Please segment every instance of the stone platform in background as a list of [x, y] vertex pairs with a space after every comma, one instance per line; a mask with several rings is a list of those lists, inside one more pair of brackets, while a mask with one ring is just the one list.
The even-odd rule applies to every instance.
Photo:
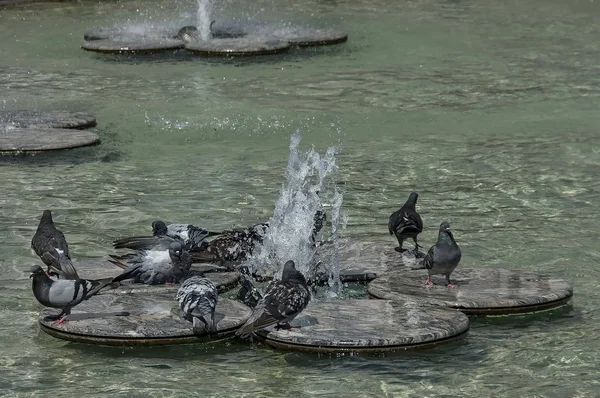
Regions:
[[128, 54], [149, 54], [167, 51], [172, 51], [180, 49], [184, 47], [184, 42], [180, 40], [168, 38], [149, 38], [141, 37], [133, 37], [85, 41], [81, 46], [83, 50], [105, 53]]
[[8, 152], [15, 153], [32, 152], [49, 151], [71, 149], [99, 144], [100, 140], [99, 136], [92, 132], [80, 130], [52, 128], [8, 128], [0, 126], [0, 152]]
[[245, 37], [244, 38], [226, 39], [214, 39], [206, 41], [198, 40], [186, 43], [185, 49], [190, 52], [208, 56], [249, 56], [277, 54], [291, 49], [291, 44], [286, 41], [278, 40], [273, 38], [251, 37], [253, 38]]
[[290, 324], [301, 327], [293, 330], [276, 330], [272, 327], [257, 332], [258, 337], [271, 346], [283, 349], [323, 353], [399, 351], [421, 348], [427, 348], [454, 341], [466, 335], [469, 328], [469, 321], [467, 316], [458, 311], [438, 307], [426, 306], [415, 300], [394, 301], [382, 300], [355, 299], [344, 300], [311, 301], [310, 305]]
[[180, 311], [172, 293], [162, 292], [153, 293], [113, 295], [107, 294], [95, 296], [75, 307], [67, 321], [62, 324], [52, 324], [52, 320], [47, 320], [46, 316], [56, 316], [61, 310], [46, 308], [41, 312], [39, 322], [41, 329], [51, 336], [71, 341], [107, 345], [159, 345], [202, 342], [218, 340], [232, 336], [237, 329], [244, 324], [251, 314], [251, 309], [237, 301], [220, 298], [216, 308], [215, 319], [217, 323], [217, 332], [211, 334], [204, 332], [193, 334], [192, 323], [181, 317]]
[[[357, 281], [369, 281], [398, 269], [417, 266], [418, 263], [413, 252], [399, 253], [394, 250], [395, 245], [393, 241], [388, 244], [379, 242], [360, 241], [353, 239], [344, 238], [339, 240], [339, 247], [338, 260], [340, 268], [340, 275], [342, 282]], [[333, 244], [329, 243], [325, 243], [317, 248], [315, 255], [315, 260], [317, 264], [316, 271], [322, 273], [324, 269], [324, 264], [329, 264], [331, 258], [334, 250]]]
[[342, 31], [333, 29], [305, 28], [296, 28], [288, 32], [280, 31], [275, 32], [275, 37], [288, 42], [293, 46], [306, 47], [332, 45], [346, 42], [348, 38], [348, 34]]
[[[80, 277], [86, 279], [99, 279], [117, 276], [123, 272], [122, 269], [104, 259], [74, 259], [73, 263]], [[238, 284], [241, 276], [240, 272], [212, 272], [217, 268], [213, 266], [209, 265], [194, 264], [191, 268], [206, 272], [205, 276], [213, 282], [218, 289], [220, 293], [230, 290]], [[167, 285], [149, 285], [138, 283], [133, 283], [130, 279], [122, 282], [118, 288], [105, 290], [99, 295], [112, 294], [123, 294], [157, 292], [155, 291], [166, 292], [174, 295], [179, 288], [179, 284]]]
[[467, 269], [459, 267], [451, 274], [451, 281], [459, 287], [449, 288], [445, 286], [445, 278], [441, 276], [431, 276], [435, 286], [426, 286], [427, 270], [414, 270], [406, 269], [383, 275], [369, 283], [368, 293], [375, 298], [402, 301], [408, 298], [415, 299], [422, 303], [450, 307], [471, 315], [499, 315], [532, 312], [561, 306], [570, 300], [573, 294], [572, 288], [566, 281], [549, 276], [535, 273], [493, 268]]
[[83, 129], [96, 126], [96, 120], [94, 116], [80, 112], [74, 112], [57, 110], [45, 111], [16, 110], [10, 111], [0, 111], [0, 128], [3, 126], [8, 126], [16, 128], [45, 128], [68, 129]]

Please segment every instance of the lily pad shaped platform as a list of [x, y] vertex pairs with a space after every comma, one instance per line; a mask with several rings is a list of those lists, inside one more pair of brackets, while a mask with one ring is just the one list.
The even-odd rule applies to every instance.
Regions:
[[424, 285], [427, 275], [426, 270], [398, 270], [369, 282], [368, 293], [373, 297], [386, 300], [397, 300], [401, 302], [409, 297], [425, 304], [444, 306], [459, 310], [470, 315], [500, 315], [531, 312], [554, 308], [565, 304], [573, 297], [573, 288], [565, 281], [551, 276], [528, 272], [491, 268], [471, 269], [458, 267], [452, 274], [450, 279], [458, 288], [449, 288], [445, 286], [445, 278], [441, 276], [432, 276], [433, 286]]
[[50, 128], [13, 128], [0, 126], [0, 152], [18, 153], [63, 150], [96, 145], [100, 143], [100, 139], [98, 135], [89, 131], [68, 129]]
[[299, 328], [288, 330], [283, 329], [277, 330], [272, 326], [257, 332], [257, 336], [270, 346], [290, 350], [328, 353], [398, 351], [421, 348], [428, 348], [457, 340], [465, 336], [469, 328], [469, 320], [467, 316], [458, 311], [439, 307], [425, 306], [415, 300], [400, 300], [396, 301], [382, 300], [353, 299], [342, 300], [312, 301], [309, 306], [290, 324]]
[[81, 112], [74, 112], [57, 110], [45, 111], [17, 110], [11, 111], [0, 111], [0, 127], [3, 126], [18, 128], [46, 128], [69, 129], [83, 129], [96, 126], [96, 120], [94, 116]]
[[240, 302], [224, 298], [220, 298], [216, 308], [215, 319], [217, 323], [217, 331], [213, 333], [202, 332], [195, 334], [192, 330], [192, 323], [182, 317], [173, 293], [156, 293], [152, 294], [131, 294], [117, 295], [105, 294], [95, 296], [75, 307], [65, 323], [55, 324], [46, 317], [57, 315], [61, 310], [46, 308], [41, 312], [39, 320], [41, 330], [54, 337], [77, 342], [110, 345], [159, 345], [201, 342], [219, 340], [230, 337], [251, 315], [251, 309]]

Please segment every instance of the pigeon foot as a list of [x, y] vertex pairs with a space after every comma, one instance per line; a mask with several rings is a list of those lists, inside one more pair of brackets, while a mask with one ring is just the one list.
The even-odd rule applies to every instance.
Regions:
[[287, 324], [283, 324], [279, 325], [279, 324], [274, 328], [277, 330], [296, 330], [300, 328], [299, 326], [295, 327], [290, 326], [292, 325]]
[[167, 286], [171, 286], [174, 284], [171, 282], [167, 282], [163, 284]]
[[433, 283], [430, 278], [429, 276], [425, 283], [425, 285], [433, 285]]
[[53, 324], [61, 324], [65, 322], [66, 322], [67, 316], [64, 316], [50, 323]]
[[456, 288], [459, 286], [451, 283], [449, 283], [448, 282], [447, 287], [452, 288]]
[[406, 251], [407, 251], [407, 249], [400, 247], [395, 247], [394, 250], [400, 253], [402, 253]]

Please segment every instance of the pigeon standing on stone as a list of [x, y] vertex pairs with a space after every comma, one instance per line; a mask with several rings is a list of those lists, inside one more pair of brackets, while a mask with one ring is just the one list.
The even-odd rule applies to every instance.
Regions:
[[299, 313], [305, 309], [311, 299], [311, 295], [305, 278], [302, 273], [296, 270], [294, 261], [289, 261], [285, 263], [281, 280], [277, 281], [273, 281], [268, 285], [264, 296], [254, 309], [252, 314], [246, 322], [236, 333], [238, 336], [251, 333], [257, 330], [276, 324], [280, 328], [291, 328], [289, 324]]
[[160, 284], [169, 284], [178, 283], [189, 270], [191, 266], [192, 262], [189, 252], [183, 248], [182, 244], [178, 242], [174, 242], [170, 244], [169, 251], [159, 250], [140, 251], [136, 253], [120, 256], [111, 255], [109, 261], [125, 270], [122, 274], [114, 278], [112, 282], [118, 282], [129, 279], [133, 279], [135, 283], [142, 283], [151, 285]]
[[172, 224], [166, 225], [163, 221], [157, 220], [152, 223], [153, 232], [153, 236], [135, 236], [118, 239], [112, 243], [115, 249], [126, 248], [136, 250], [168, 249], [170, 244], [177, 241], [183, 244], [185, 249], [189, 251], [194, 251], [206, 246], [205, 240], [211, 236], [217, 235], [218, 233], [208, 231], [190, 224]]
[[48, 272], [56, 273], [65, 279], [75, 280], [79, 278], [70, 258], [69, 249], [64, 234], [55, 227], [50, 210], [45, 210], [41, 218], [37, 229], [31, 241], [31, 247], [35, 252], [48, 267]]
[[446, 275], [447, 287], [458, 287], [450, 282], [450, 276], [459, 263], [461, 258], [461, 251], [454, 238], [448, 222], [444, 221], [440, 225], [437, 243], [430, 248], [422, 263], [428, 271], [428, 277], [426, 281], [426, 285], [432, 285], [431, 275]]
[[66, 319], [73, 307], [95, 295], [103, 288], [111, 284], [113, 278], [109, 278], [98, 280], [92, 280], [80, 279], [70, 280], [62, 279], [54, 280], [49, 277], [39, 265], [35, 265], [30, 268], [31, 273], [30, 278], [33, 278], [32, 284], [32, 288], [34, 295], [38, 302], [47, 307], [58, 308], [62, 309], [61, 313], [56, 317], [55, 323], [63, 323]]
[[415, 244], [415, 251], [417, 251], [420, 246], [417, 242], [417, 235], [423, 231], [423, 223], [420, 215], [416, 210], [416, 203], [419, 195], [415, 192], [412, 192], [404, 205], [397, 211], [391, 214], [388, 225], [390, 235], [395, 235], [400, 245], [394, 249], [399, 252], [408, 251], [402, 247], [404, 240], [412, 238]]
[[217, 331], [214, 317], [218, 298], [218, 291], [213, 282], [208, 279], [201, 273], [192, 271], [185, 276], [175, 298], [179, 303], [180, 307], [184, 314], [186, 319], [192, 321], [193, 329], [194, 333], [199, 333], [203, 331], [212, 332]]

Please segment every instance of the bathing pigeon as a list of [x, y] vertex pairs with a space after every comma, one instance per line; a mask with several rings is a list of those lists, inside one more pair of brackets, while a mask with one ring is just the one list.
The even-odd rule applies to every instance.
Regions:
[[205, 277], [202, 273], [196, 272], [190, 272], [184, 276], [182, 283], [175, 297], [179, 304], [181, 309], [185, 315], [185, 318], [192, 322], [194, 333], [199, 333], [203, 331], [212, 332], [217, 331], [214, 317], [216, 305], [218, 300], [218, 291], [214, 283]]
[[431, 275], [446, 275], [447, 287], [458, 287], [450, 283], [450, 276], [459, 263], [461, 258], [461, 251], [454, 238], [448, 222], [444, 221], [440, 225], [437, 243], [430, 248], [422, 263], [428, 271], [428, 277], [426, 281], [426, 285], [432, 285]]
[[417, 235], [422, 232], [423, 224], [421, 217], [415, 208], [418, 197], [417, 192], [412, 192], [404, 205], [397, 211], [390, 215], [388, 225], [390, 235], [395, 235], [400, 245], [394, 249], [399, 252], [403, 252], [408, 249], [403, 249], [403, 241], [409, 238], [413, 238], [415, 245], [415, 251], [417, 251], [420, 246], [417, 242]]
[[50, 278], [38, 264], [30, 268], [31, 273], [30, 278], [33, 278], [32, 284], [32, 288], [34, 295], [38, 302], [47, 307], [58, 308], [62, 309], [61, 313], [56, 316], [55, 323], [63, 323], [66, 319], [73, 307], [95, 295], [103, 288], [111, 284], [112, 278], [97, 280], [76, 279], [72, 280], [61, 279], [55, 280]]
[[183, 244], [186, 250], [191, 251], [198, 250], [206, 245], [206, 238], [219, 234], [208, 231], [190, 224], [172, 224], [166, 225], [163, 221], [157, 220], [152, 223], [153, 232], [153, 236], [135, 236], [118, 239], [113, 242], [114, 249], [126, 248], [135, 250], [168, 249], [170, 244], [177, 241]]
[[255, 288], [250, 278], [250, 272], [247, 267], [243, 266], [238, 268], [242, 275], [241, 284], [240, 290], [239, 290], [237, 295], [237, 299], [245, 304], [250, 308], [254, 309], [263, 297], [261, 293]]
[[191, 258], [188, 251], [184, 249], [181, 243], [177, 242], [171, 243], [168, 251], [164, 250], [154, 250], [142, 251], [122, 256], [117, 256], [111, 255], [109, 261], [125, 270], [122, 274], [114, 278], [112, 282], [118, 282], [129, 279], [133, 279], [135, 283], [142, 283], [151, 285], [160, 284], [169, 284], [178, 283], [190, 268], [192, 263]]
[[264, 297], [260, 301], [247, 321], [236, 333], [238, 336], [251, 333], [257, 330], [276, 324], [281, 328], [290, 328], [289, 324], [299, 313], [305, 309], [311, 299], [311, 295], [305, 277], [296, 269], [294, 261], [288, 261], [284, 266], [281, 280], [277, 281], [272, 281], [266, 288]]
[[79, 278], [70, 258], [68, 245], [65, 236], [60, 230], [55, 227], [50, 210], [44, 210], [37, 229], [31, 241], [31, 247], [35, 252], [48, 267], [48, 272], [56, 273], [65, 279], [75, 280]]

